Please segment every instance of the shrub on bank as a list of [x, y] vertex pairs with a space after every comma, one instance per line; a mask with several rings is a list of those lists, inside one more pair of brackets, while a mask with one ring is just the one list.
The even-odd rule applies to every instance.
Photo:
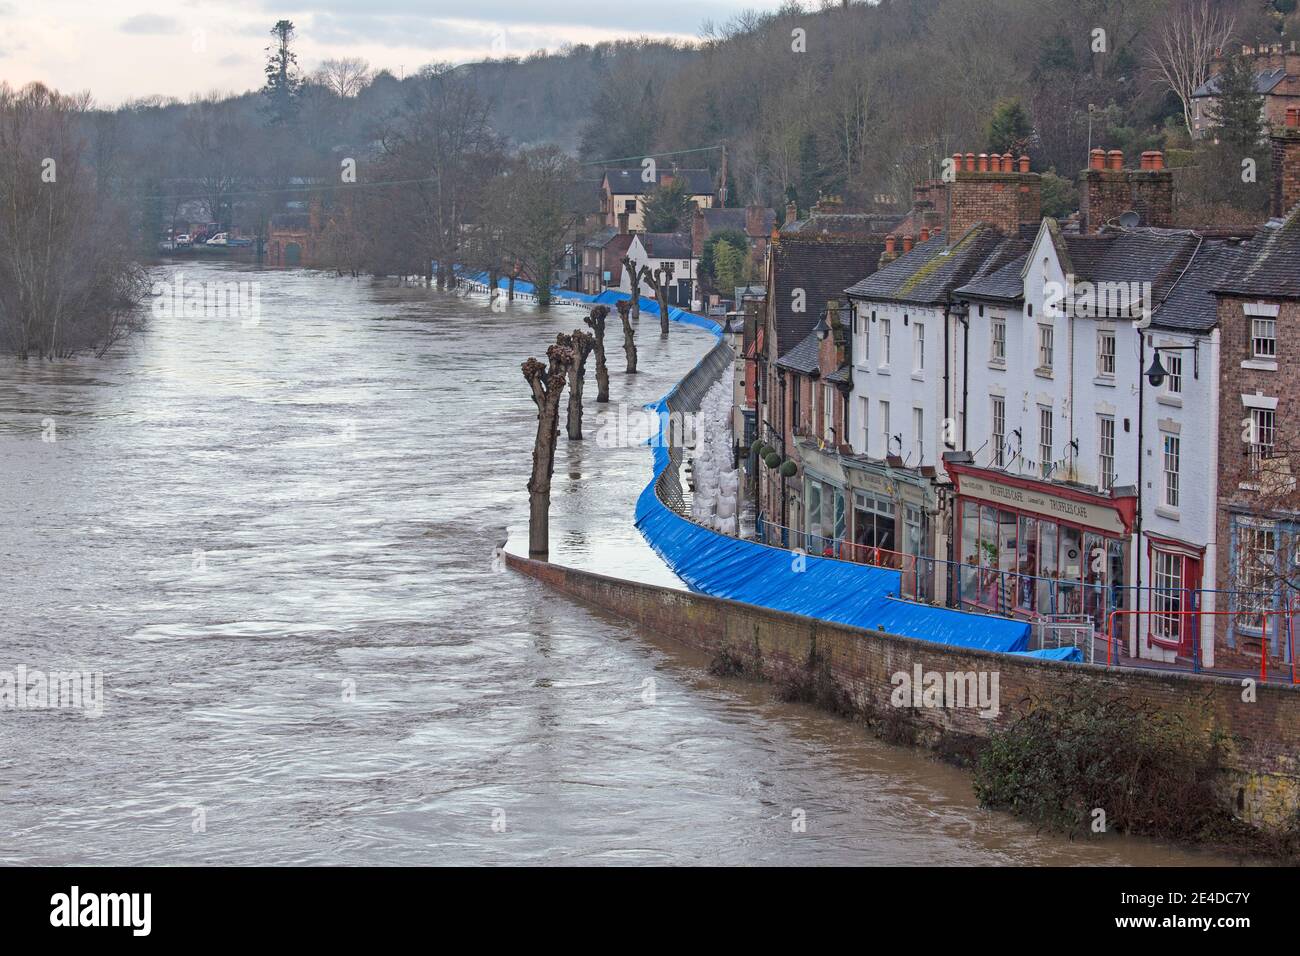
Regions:
[[1220, 733], [1207, 733], [1140, 701], [1108, 699], [1081, 687], [1038, 703], [989, 740], [975, 767], [975, 792], [982, 805], [1011, 812], [1057, 830], [1073, 834], [1097, 830], [1097, 820], [1109, 831], [1193, 841], [1218, 839], [1237, 826], [1217, 789], [1224, 739]]

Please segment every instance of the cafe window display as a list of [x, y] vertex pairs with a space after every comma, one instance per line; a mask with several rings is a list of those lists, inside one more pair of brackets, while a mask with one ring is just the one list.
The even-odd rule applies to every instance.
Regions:
[[1110, 611], [1123, 606], [1125, 560], [1124, 541], [1074, 525], [967, 500], [960, 501], [961, 555], [960, 583], [962, 603], [996, 611], [1041, 615], [1089, 615], [1098, 629], [1102, 629]]

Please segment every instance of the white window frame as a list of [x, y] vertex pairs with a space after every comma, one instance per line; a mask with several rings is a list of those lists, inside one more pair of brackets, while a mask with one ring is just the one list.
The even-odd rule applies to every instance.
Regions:
[[1054, 354], [1054, 326], [1046, 323], [1038, 324], [1038, 362], [1037, 369], [1050, 372], [1053, 368]]
[[1171, 432], [1161, 432], [1162, 464], [1161, 501], [1166, 508], [1178, 509], [1180, 500], [1181, 449], [1181, 437]]
[[1277, 357], [1276, 326], [1276, 318], [1255, 316], [1251, 320], [1251, 355], [1253, 359], [1275, 361]]
[[870, 398], [867, 396], [859, 396], [859, 406], [861, 417], [861, 424], [863, 443], [863, 454], [869, 454], [869, 449], [870, 431], [869, 427], [870, 417], [869, 411], [870, 405]]
[[1039, 405], [1039, 445], [1040, 471], [1043, 478], [1049, 478], [1053, 469], [1054, 429], [1054, 416], [1053, 409], [1049, 406]]
[[1166, 368], [1165, 393], [1171, 396], [1181, 396], [1183, 389], [1183, 357], [1180, 352], [1165, 353], [1164, 361]]
[[834, 441], [838, 444], [838, 435], [832, 437], [834, 430], [834, 386], [824, 383], [822, 401], [822, 429], [823, 439], [828, 442]]
[[[1237, 610], [1244, 613], [1233, 616], [1240, 627], [1255, 631], [1263, 631], [1267, 618], [1264, 612], [1271, 610], [1272, 601], [1269, 592], [1270, 576], [1275, 573], [1278, 544], [1278, 531], [1272, 526], [1238, 525], [1237, 534], [1236, 579], [1234, 583], [1237, 594]], [[1257, 615], [1257, 620], [1252, 620], [1251, 614]]]
[[924, 462], [924, 408], [913, 406], [913, 419], [914, 439], [918, 458], [916, 463], [918, 467]]
[[1004, 396], [995, 395], [991, 397], [991, 409], [992, 439], [994, 446], [992, 458], [993, 465], [1000, 468], [1005, 466], [1006, 420], [1006, 401]]
[[991, 321], [990, 362], [999, 365], [1006, 365], [1006, 319], [1002, 317], [993, 317]]
[[1183, 609], [1185, 554], [1153, 548], [1151, 566], [1152, 583], [1151, 608], [1151, 631], [1153, 636], [1168, 643], [1180, 643], [1184, 616], [1180, 613]]
[[1115, 471], [1115, 417], [1111, 415], [1098, 415], [1098, 486], [1103, 491], [1110, 491], [1114, 486], [1116, 476]]
[[884, 444], [882, 455], [882, 459], [887, 458], [890, 453], [890, 444], [891, 440], [890, 431], [890, 401], [881, 399], [879, 403], [880, 415], [880, 422]]
[[1249, 411], [1250, 415], [1250, 426], [1249, 469], [1251, 476], [1260, 474], [1263, 468], [1263, 462], [1272, 457], [1276, 441], [1276, 410], [1271, 408], [1251, 407]]
[[913, 342], [913, 373], [922, 373], [925, 369], [925, 328], [923, 323], [914, 321], [913, 326], [914, 331]]
[[880, 317], [879, 322], [881, 329], [881, 360], [880, 367], [886, 369], [890, 366], [891, 360], [892, 342], [891, 319], [887, 317]]
[[1097, 373], [1099, 377], [1107, 379], [1114, 379], [1116, 372], [1116, 332], [1112, 329], [1099, 329], [1098, 333], [1097, 346]]

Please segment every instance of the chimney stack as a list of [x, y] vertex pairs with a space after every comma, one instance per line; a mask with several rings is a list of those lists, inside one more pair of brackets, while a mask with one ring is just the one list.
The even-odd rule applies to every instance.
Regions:
[[797, 205], [794, 201], [787, 202], [786, 212], [785, 225], [789, 225], [798, 220], [798, 212]]
[[1125, 169], [1123, 151], [1094, 149], [1089, 154], [1089, 165], [1082, 175], [1081, 226], [1085, 234], [1098, 232], [1108, 223], [1115, 223], [1124, 212], [1131, 211], [1139, 215], [1139, 225], [1166, 228], [1173, 225], [1173, 175], [1165, 166], [1163, 153], [1155, 150], [1144, 151], [1141, 155], [1138, 169]]
[[1300, 201], [1300, 107], [1289, 107], [1286, 112], [1284, 127], [1276, 128], [1270, 136], [1273, 171], [1273, 190], [1270, 213], [1277, 218], [1285, 217]]
[[[1018, 236], [1023, 225], [1037, 226], [1041, 219], [1041, 176], [1030, 171], [1029, 156], [1014, 157], [1010, 152], [1003, 154], [956, 153], [953, 157], [956, 173], [955, 180], [945, 186], [950, 192], [951, 221], [947, 225], [946, 234], [956, 241], [977, 223], [987, 223], [1008, 236]], [[928, 222], [917, 220], [916, 226], [931, 227], [929, 236], [945, 223], [941, 220]], [[939, 212], [946, 212], [944, 205], [939, 204]], [[921, 233], [924, 242], [927, 233]]]

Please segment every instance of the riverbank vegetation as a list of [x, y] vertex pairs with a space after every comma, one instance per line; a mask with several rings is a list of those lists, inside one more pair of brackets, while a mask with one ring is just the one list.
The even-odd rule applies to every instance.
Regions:
[[1007, 811], [1053, 830], [1073, 836], [1109, 832], [1249, 850], [1287, 857], [1300, 851], [1300, 819], [1280, 830], [1266, 833], [1249, 826], [1233, 816], [1223, 794], [1223, 756], [1229, 743], [1221, 733], [1191, 726], [1153, 704], [1133, 699], [1117, 699], [1095, 694], [1082, 686], [1024, 705], [1022, 711], [1005, 729], [995, 732], [981, 750], [974, 767], [974, 791], [983, 806]]
[[24, 358], [62, 358], [87, 350], [103, 350], [133, 328], [138, 320], [138, 305], [145, 292], [145, 276], [123, 238], [130, 235], [127, 208], [114, 194], [112, 182], [119, 169], [110, 143], [104, 143], [93, 164], [84, 130], [90, 101], [86, 95], [67, 96], [34, 83], [18, 91], [0, 83], [0, 351]]

